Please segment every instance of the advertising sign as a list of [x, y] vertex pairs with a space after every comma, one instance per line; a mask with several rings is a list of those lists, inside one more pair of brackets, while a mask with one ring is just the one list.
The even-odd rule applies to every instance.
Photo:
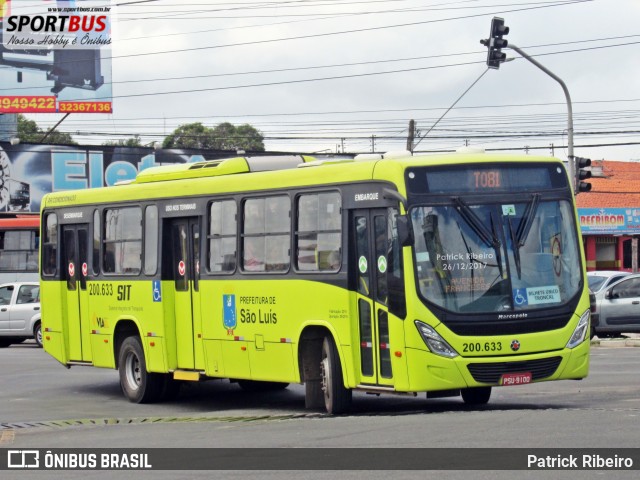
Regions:
[[606, 234], [640, 234], [640, 208], [579, 208], [578, 213], [581, 231], [584, 235], [595, 234], [601, 235]]
[[0, 113], [112, 113], [111, 61], [112, 23], [110, 0], [58, 1], [28, 0], [0, 0], [1, 23], [0, 34]]
[[172, 149], [160, 150], [144, 147], [86, 146], [70, 146], [31, 144], [12, 145], [8, 142], [0, 142], [0, 212], [31, 213], [39, 212], [42, 198], [47, 192], [91, 188], [115, 185], [116, 182], [134, 179], [139, 172], [149, 167], [201, 161], [235, 156], [235, 152]]

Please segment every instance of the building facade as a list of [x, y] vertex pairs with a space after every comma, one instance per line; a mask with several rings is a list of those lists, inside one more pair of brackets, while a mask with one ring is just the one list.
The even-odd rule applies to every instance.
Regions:
[[592, 184], [592, 191], [579, 193], [576, 198], [580, 225], [582, 232], [588, 271], [599, 270], [615, 270], [633, 272], [638, 272], [638, 239], [640, 235], [640, 162], [603, 161], [593, 161], [591, 168], [593, 177], [588, 181]]

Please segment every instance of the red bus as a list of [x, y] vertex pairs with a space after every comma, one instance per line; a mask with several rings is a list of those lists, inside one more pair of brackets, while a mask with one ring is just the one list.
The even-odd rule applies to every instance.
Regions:
[[40, 222], [38, 214], [0, 214], [0, 283], [19, 281], [38, 281], [38, 255], [40, 232]]

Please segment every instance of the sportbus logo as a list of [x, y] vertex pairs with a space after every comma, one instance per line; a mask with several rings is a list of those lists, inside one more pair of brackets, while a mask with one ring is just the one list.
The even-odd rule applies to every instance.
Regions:
[[94, 49], [111, 45], [111, 9], [109, 0], [86, 0], [77, 5], [75, 1], [41, 2], [11, 2], [7, 0], [0, 0], [0, 7], [3, 17], [3, 30], [2, 43], [5, 48], [13, 50], [87, 49]]

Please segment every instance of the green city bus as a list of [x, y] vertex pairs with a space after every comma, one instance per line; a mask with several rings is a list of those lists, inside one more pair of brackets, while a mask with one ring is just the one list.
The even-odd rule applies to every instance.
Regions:
[[493, 388], [562, 379], [582, 379], [588, 374], [590, 306], [584, 258], [571, 184], [561, 160], [547, 157], [461, 153], [428, 156], [368, 155], [351, 159], [317, 160], [310, 157], [242, 157], [145, 169], [134, 180], [110, 187], [50, 193], [43, 198], [41, 213], [41, 302], [45, 350], [65, 366], [82, 365], [118, 369], [123, 393], [132, 402], [145, 403], [175, 397], [181, 383], [226, 378], [247, 390], [278, 390], [294, 383], [305, 384], [305, 406], [340, 413], [350, 410], [353, 391], [413, 395], [425, 391], [427, 398], [459, 396], [468, 404], [485, 404]]

